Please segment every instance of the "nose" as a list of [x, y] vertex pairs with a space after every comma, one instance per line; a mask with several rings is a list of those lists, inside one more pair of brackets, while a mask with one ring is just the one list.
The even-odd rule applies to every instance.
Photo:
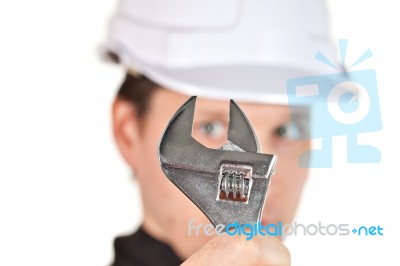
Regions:
[[258, 136], [261, 149], [262, 154], [263, 153], [272, 154], [276, 154], [276, 152], [272, 144], [272, 136], [269, 136], [263, 129], [261, 133], [257, 132], [256, 133]]

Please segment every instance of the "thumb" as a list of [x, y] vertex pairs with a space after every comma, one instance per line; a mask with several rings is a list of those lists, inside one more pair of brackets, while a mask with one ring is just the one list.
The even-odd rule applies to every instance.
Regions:
[[211, 240], [201, 249], [186, 260], [181, 266], [200, 265], [211, 265], [215, 266], [220, 265], [244, 265], [249, 266], [253, 265], [274, 266], [290, 266], [290, 253], [280, 240], [270, 236], [255, 236], [250, 240], [246, 240], [246, 236], [229, 236], [224, 234]]

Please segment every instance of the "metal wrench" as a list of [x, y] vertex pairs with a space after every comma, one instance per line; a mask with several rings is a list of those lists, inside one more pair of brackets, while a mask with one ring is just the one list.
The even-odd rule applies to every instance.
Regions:
[[226, 225], [237, 221], [241, 225], [259, 223], [271, 177], [274, 172], [277, 155], [261, 154], [258, 139], [250, 123], [243, 112], [232, 99], [230, 103], [229, 123], [227, 143], [218, 149], [210, 149], [201, 144], [191, 136], [196, 98], [194, 95], [175, 113], [168, 125], [162, 137], [159, 147], [159, 158], [162, 170], [169, 179], [203, 212], [214, 226], [221, 224]]

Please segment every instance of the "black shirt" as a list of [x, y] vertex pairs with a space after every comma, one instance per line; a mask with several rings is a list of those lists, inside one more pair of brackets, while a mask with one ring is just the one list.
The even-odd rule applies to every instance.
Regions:
[[168, 245], [152, 237], [144, 231], [141, 226], [136, 232], [131, 235], [119, 237], [116, 238], [114, 242], [115, 255], [115, 259], [112, 266], [130, 266], [134, 265], [143, 266], [175, 266], [179, 265], [183, 262]]

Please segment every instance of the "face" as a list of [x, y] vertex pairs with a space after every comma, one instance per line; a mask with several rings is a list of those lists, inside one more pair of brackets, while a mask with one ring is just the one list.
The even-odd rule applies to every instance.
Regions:
[[[186, 258], [203, 246], [211, 238], [202, 234], [198, 236], [188, 236], [188, 224], [192, 219], [194, 225], [210, 223], [204, 214], [177, 188], [167, 179], [161, 170], [157, 152], [160, 139], [170, 119], [180, 106], [187, 100], [188, 96], [179, 94], [165, 89], [161, 89], [156, 91], [151, 100], [149, 111], [142, 120], [137, 119], [131, 105], [120, 100], [116, 100], [113, 107], [114, 129], [115, 138], [121, 152], [125, 159], [134, 171], [140, 187], [143, 201], [144, 217], [143, 226], [145, 230], [155, 237], [169, 244], [181, 258]], [[296, 141], [290, 138], [288, 131], [290, 118], [288, 106], [243, 103], [237, 102], [251, 122], [257, 134], [263, 153], [276, 154], [278, 158], [275, 173], [272, 177], [265, 206], [262, 216], [262, 223], [291, 223], [297, 207], [302, 188], [307, 176], [307, 170], [298, 166], [298, 158], [301, 153], [309, 148], [309, 141]], [[192, 136], [205, 146], [212, 148], [218, 148], [226, 142], [228, 124], [229, 106], [229, 101], [216, 101], [197, 98], [196, 107]]]

